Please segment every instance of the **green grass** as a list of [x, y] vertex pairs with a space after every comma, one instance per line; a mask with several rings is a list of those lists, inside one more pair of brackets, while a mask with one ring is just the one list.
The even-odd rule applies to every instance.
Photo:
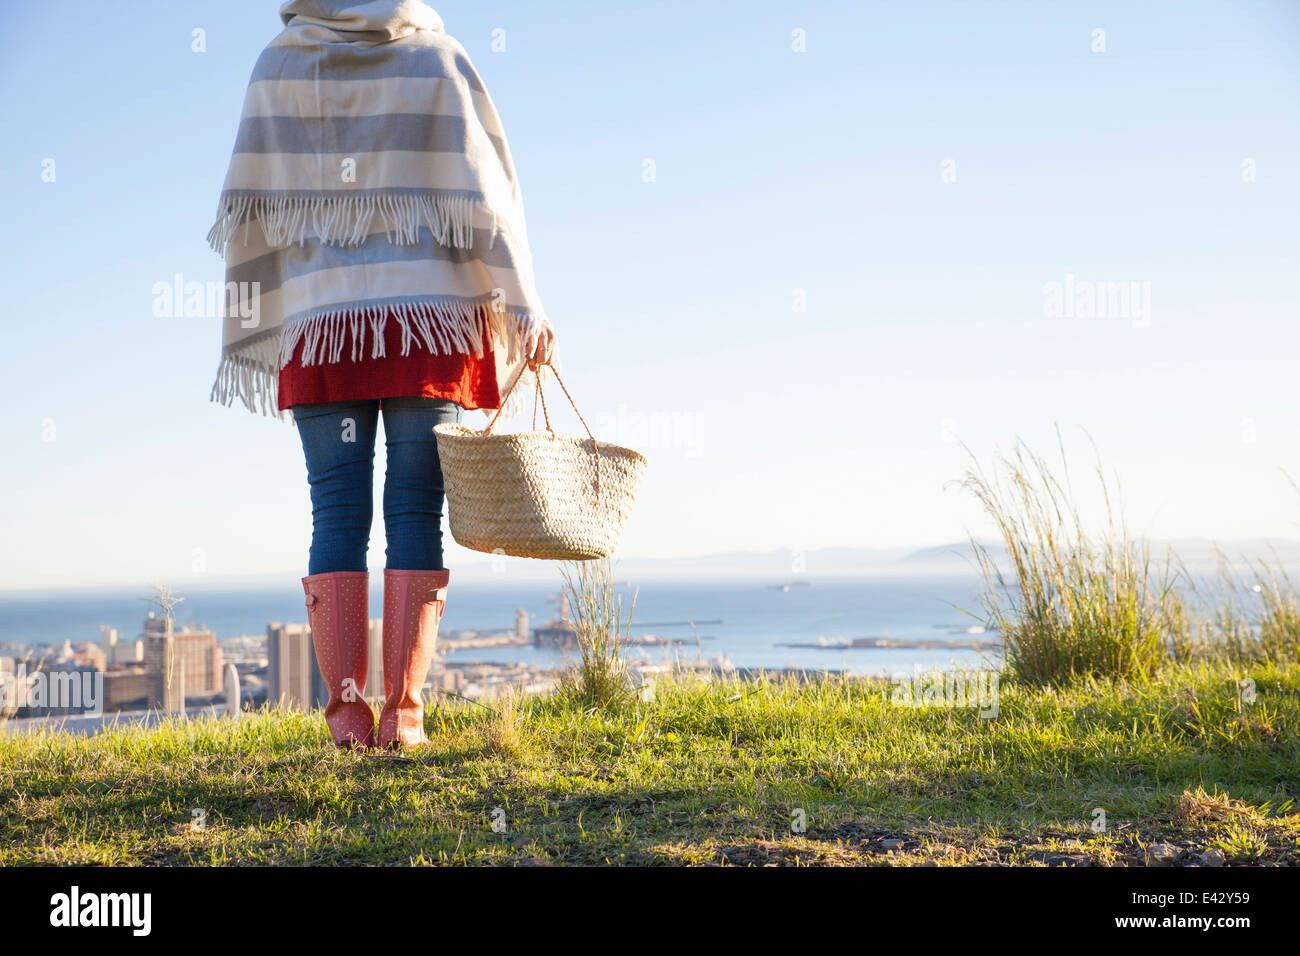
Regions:
[[635, 595], [625, 615], [621, 598], [616, 593], [611, 559], [569, 562], [561, 567], [571, 606], [573, 624], [580, 657], [576, 665], [562, 671], [559, 682], [560, 694], [577, 705], [604, 708], [622, 706], [628, 702], [631, 692], [623, 650], [630, 635], [631, 620], [635, 607]]
[[[503, 710], [446, 702], [428, 713], [429, 746], [403, 756], [361, 756], [334, 750], [319, 714], [259, 713], [238, 721], [201, 721], [80, 738], [57, 734], [0, 738], [0, 864], [758, 864], [1141, 863], [1152, 841], [1173, 842], [1193, 853], [1215, 847], [1230, 863], [1300, 864], [1300, 818], [1292, 803], [1300, 789], [1300, 670], [1264, 663], [1249, 666], [1221, 663], [1169, 667], [1148, 681], [1037, 686], [1002, 682], [998, 717], [984, 721], [974, 710], [897, 708], [888, 683], [831, 677], [808, 681], [660, 685], [655, 701], [597, 710], [561, 697], [514, 702]], [[1255, 703], [1239, 702], [1239, 680], [1254, 681]], [[1095, 808], [1106, 811], [1107, 832], [1092, 832]], [[191, 827], [195, 807], [206, 811], [206, 828]], [[791, 832], [800, 809], [806, 818], [806, 832]]]
[[982, 621], [1002, 637], [1006, 669], [1017, 681], [1062, 687], [1083, 678], [1146, 682], [1167, 666], [1215, 660], [1240, 664], [1267, 662], [1282, 666], [1300, 663], [1300, 595], [1281, 562], [1249, 562], [1245, 575], [1222, 553], [1218, 574], [1210, 582], [1198, 582], [1171, 551], [1163, 561], [1154, 561], [1147, 546], [1129, 536], [1118, 481], [1108, 479], [1099, 458], [1095, 473], [1102, 520], [1100, 528], [1087, 527], [1075, 503], [1076, 494], [1063, 447], [1056, 467], [1019, 441], [1011, 454], [998, 457], [987, 470], [974, 461], [963, 482], [997, 529], [1005, 554], [996, 554], [972, 539], [977, 565], [983, 580]]
[[1145, 680], [1165, 664], [1177, 623], [1171, 611], [1177, 608], [1172, 564], [1153, 564], [1147, 550], [1129, 537], [1119, 505], [1119, 488], [1112, 488], [1099, 462], [1096, 470], [1105, 521], [1101, 531], [1087, 529], [1077, 509], [1064, 449], [1057, 474], [1049, 463], [1020, 441], [1011, 455], [997, 459], [990, 474], [974, 464], [963, 482], [998, 529], [1010, 568], [1006, 574], [986, 548], [974, 542], [977, 561], [985, 582], [983, 602], [987, 623], [1003, 637], [1007, 667], [1021, 681], [1061, 684], [1080, 676]]

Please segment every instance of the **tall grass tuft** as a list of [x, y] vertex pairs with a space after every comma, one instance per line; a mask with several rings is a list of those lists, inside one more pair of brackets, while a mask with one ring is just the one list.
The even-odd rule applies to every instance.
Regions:
[[1046, 461], [1019, 440], [1012, 454], [998, 459], [990, 476], [975, 462], [963, 481], [994, 521], [1006, 550], [1006, 571], [986, 547], [971, 539], [984, 583], [982, 601], [989, 625], [1003, 635], [1006, 663], [1012, 678], [1032, 684], [1060, 685], [1079, 677], [1146, 681], [1168, 660], [1168, 645], [1181, 620], [1170, 563], [1154, 567], [1147, 548], [1129, 539], [1124, 520], [1112, 500], [1118, 498], [1099, 463], [1097, 470], [1104, 502], [1105, 524], [1101, 535], [1086, 530], [1075, 505], [1063, 448], [1060, 480]]
[[1248, 664], [1261, 663], [1288, 664], [1300, 661], [1300, 595], [1294, 582], [1280, 561], [1258, 560], [1247, 564], [1249, 573], [1239, 573], [1221, 551], [1219, 572], [1210, 582], [1201, 581], [1184, 571], [1189, 599], [1195, 598], [1200, 613], [1191, 619], [1186, 633], [1173, 649], [1179, 661], [1192, 662], [1216, 659]]
[[1257, 567], [1254, 591], [1259, 597], [1258, 638], [1264, 660], [1276, 663], [1293, 663], [1300, 660], [1300, 601], [1295, 584], [1280, 566], [1261, 563]]
[[580, 660], [561, 674], [558, 683], [559, 692], [586, 707], [613, 708], [628, 702], [632, 695], [623, 650], [629, 637], [635, 599], [624, 616], [621, 597], [616, 593], [611, 562], [607, 558], [571, 563], [561, 568], [570, 601]]
[[485, 751], [498, 756], [509, 757], [517, 755], [520, 744], [519, 726], [521, 713], [519, 705], [522, 692], [516, 691], [513, 686], [507, 685], [497, 697], [490, 722], [483, 728]]

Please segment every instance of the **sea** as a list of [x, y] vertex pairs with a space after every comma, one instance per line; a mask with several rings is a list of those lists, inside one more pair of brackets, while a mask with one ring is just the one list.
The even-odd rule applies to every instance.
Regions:
[[[626, 611], [631, 610], [631, 636], [650, 635], [679, 642], [665, 646], [631, 646], [627, 656], [651, 661], [726, 662], [741, 668], [825, 669], [860, 674], [894, 674], [922, 669], [982, 666], [993, 662], [991, 651], [948, 646], [950, 642], [996, 640], [996, 634], [980, 633], [980, 580], [976, 575], [892, 574], [808, 578], [789, 583], [743, 578], [619, 581], [616, 589]], [[121, 638], [139, 636], [149, 607], [149, 590], [107, 590], [0, 595], [0, 642], [23, 646], [100, 640], [100, 625], [116, 628]], [[212, 629], [219, 639], [265, 633], [268, 623], [306, 620], [299, 581], [287, 576], [282, 586], [193, 588], [178, 589], [186, 600], [176, 608], [176, 623]], [[444, 634], [470, 630], [491, 634], [514, 629], [517, 609], [525, 609], [533, 626], [548, 622], [556, 613], [557, 584], [534, 581], [509, 582], [498, 579], [461, 581], [451, 591], [442, 624]], [[563, 666], [571, 652], [527, 646], [456, 650], [449, 662], [525, 663], [539, 667]], [[874, 638], [908, 643], [900, 648], [852, 648], [838, 645]], [[372, 613], [379, 616], [381, 575], [372, 575]]]

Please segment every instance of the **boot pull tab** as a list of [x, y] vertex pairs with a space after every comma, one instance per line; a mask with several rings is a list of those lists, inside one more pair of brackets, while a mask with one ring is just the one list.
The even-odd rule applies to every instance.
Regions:
[[431, 589], [427, 592], [426, 601], [431, 602], [445, 602], [446, 598], [447, 588], [441, 588]]
[[316, 595], [309, 593], [306, 597], [305, 603], [307, 607], [313, 606], [317, 601]]

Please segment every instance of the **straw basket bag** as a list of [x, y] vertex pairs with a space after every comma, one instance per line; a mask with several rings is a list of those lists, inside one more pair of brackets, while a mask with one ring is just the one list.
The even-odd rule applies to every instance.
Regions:
[[[457, 424], [441, 424], [434, 428], [445, 485], [451, 534], [458, 544], [476, 551], [544, 559], [581, 560], [605, 557], [615, 550], [648, 461], [635, 450], [597, 442], [579, 412], [588, 440], [553, 431], [538, 375], [532, 431], [505, 435], [492, 435], [500, 410], [482, 432]], [[541, 401], [547, 431], [536, 431], [536, 401]], [[501, 399], [502, 407], [522, 375], [522, 368]], [[579, 411], [557, 373], [556, 378], [575, 411]]]

